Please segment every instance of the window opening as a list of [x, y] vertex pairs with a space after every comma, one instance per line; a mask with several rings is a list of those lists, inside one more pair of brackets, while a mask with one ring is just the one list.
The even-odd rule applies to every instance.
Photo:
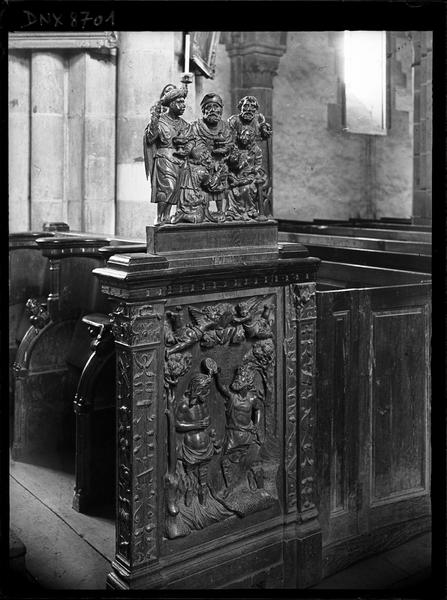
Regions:
[[343, 117], [345, 130], [354, 133], [386, 135], [386, 31], [344, 31], [344, 103]]

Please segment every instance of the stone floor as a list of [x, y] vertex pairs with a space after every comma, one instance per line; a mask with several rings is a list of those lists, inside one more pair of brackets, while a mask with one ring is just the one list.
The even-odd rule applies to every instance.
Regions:
[[[10, 525], [26, 548], [25, 562], [26, 573], [15, 573], [14, 588], [19, 595], [21, 589], [41, 588], [51, 590], [100, 590], [105, 588], [105, 582], [114, 550], [114, 521], [109, 509], [92, 515], [81, 515], [71, 508], [74, 475], [62, 467], [58, 470], [12, 461], [10, 469]], [[431, 551], [431, 534], [425, 534], [414, 539], [401, 546], [360, 562], [322, 581], [313, 590], [323, 590], [326, 598], [329, 590], [356, 590], [388, 589], [395, 590], [410, 590], [415, 594], [419, 588], [423, 589], [430, 575]]]

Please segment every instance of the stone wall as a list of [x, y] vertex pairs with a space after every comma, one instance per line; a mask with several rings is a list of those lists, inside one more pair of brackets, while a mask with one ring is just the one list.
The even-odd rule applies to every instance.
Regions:
[[44, 221], [67, 221], [73, 230], [112, 234], [115, 228], [115, 84], [116, 66], [114, 53], [99, 54], [77, 48], [39, 48], [30, 43], [30, 47], [15, 49], [9, 54], [9, 231], [40, 230]]
[[412, 109], [411, 64], [408, 54], [408, 45], [396, 45], [396, 36], [392, 35], [391, 104], [391, 128], [386, 136], [378, 136], [348, 133], [328, 127], [328, 105], [337, 103], [337, 48], [328, 32], [289, 32], [286, 53], [281, 59], [278, 74], [274, 81], [273, 109], [274, 119], [274, 213], [277, 218], [305, 219], [324, 218], [340, 219], [352, 217], [407, 217], [411, 215], [412, 193], [412, 140], [409, 117]]

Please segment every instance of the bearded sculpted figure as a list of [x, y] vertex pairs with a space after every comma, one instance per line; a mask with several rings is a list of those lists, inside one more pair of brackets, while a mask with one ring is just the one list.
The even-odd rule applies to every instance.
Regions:
[[[225, 385], [221, 380], [218, 368], [214, 374], [217, 389], [224, 398], [225, 402], [226, 424], [225, 436], [223, 446], [222, 469], [226, 485], [229, 492], [233, 483], [234, 473], [232, 465], [240, 463], [244, 459], [252, 445], [259, 448], [263, 442], [260, 428], [261, 420], [261, 408], [255, 384], [255, 372], [250, 364], [244, 364], [236, 369], [234, 378], [230, 386]], [[263, 475], [262, 468], [256, 460], [251, 469], [247, 471], [247, 476], [251, 489], [263, 488]]]
[[218, 216], [222, 216], [223, 206], [227, 197], [228, 185], [228, 172], [227, 159], [232, 147], [233, 137], [229, 125], [222, 119], [223, 107], [223, 100], [218, 94], [210, 93], [204, 96], [201, 102], [202, 117], [193, 123], [192, 132], [195, 138], [197, 152], [202, 153], [208, 152], [212, 159], [209, 168], [210, 176], [213, 181], [213, 186], [207, 194], [208, 202], [215, 201]]
[[255, 141], [255, 131], [250, 127], [243, 126], [236, 134], [236, 145], [229, 157], [231, 194], [230, 195], [230, 208], [227, 212], [227, 216], [231, 218], [241, 218], [245, 220], [252, 218], [259, 220], [266, 220], [263, 211], [263, 193], [267, 178], [262, 165], [262, 152], [259, 146]]
[[158, 222], [168, 222], [172, 206], [175, 201], [174, 194], [181, 166], [193, 145], [191, 126], [181, 116], [185, 110], [185, 98], [187, 94], [187, 86], [179, 88], [169, 83], [162, 91], [159, 102], [151, 110], [151, 119], [145, 130], [144, 137], [144, 153], [146, 172], [146, 176], [151, 178], [152, 192], [151, 201], [157, 203]]
[[[233, 138], [240, 148], [241, 144], [248, 143], [244, 139], [247, 135], [244, 130], [251, 129], [253, 133], [253, 142], [257, 147], [257, 151], [262, 167], [258, 169], [258, 173], [256, 185], [257, 189], [257, 196], [258, 220], [264, 220], [266, 216], [271, 216], [272, 211], [271, 202], [271, 180], [272, 176], [271, 167], [270, 142], [269, 140], [272, 134], [272, 127], [266, 120], [263, 114], [259, 112], [259, 104], [256, 97], [247, 95], [243, 97], [238, 104], [239, 114], [235, 114], [229, 117], [228, 122], [233, 134]], [[246, 192], [242, 195], [246, 198], [248, 195]]]
[[230, 116], [228, 120], [228, 123], [233, 133], [235, 139], [243, 128], [249, 127], [254, 131], [255, 137], [255, 141], [266, 140], [271, 136], [272, 132], [271, 126], [266, 120], [263, 114], [259, 112], [259, 104], [255, 96], [245, 96], [239, 101], [238, 106], [239, 114]]

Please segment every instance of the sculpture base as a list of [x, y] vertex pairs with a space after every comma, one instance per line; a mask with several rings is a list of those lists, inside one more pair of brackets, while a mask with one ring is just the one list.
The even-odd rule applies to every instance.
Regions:
[[168, 260], [171, 267], [189, 266], [194, 261], [194, 265], [243, 264], [276, 260], [278, 256], [278, 228], [276, 220], [271, 219], [264, 221], [210, 223], [165, 225], [147, 226], [147, 245], [148, 253], [165, 256]]

